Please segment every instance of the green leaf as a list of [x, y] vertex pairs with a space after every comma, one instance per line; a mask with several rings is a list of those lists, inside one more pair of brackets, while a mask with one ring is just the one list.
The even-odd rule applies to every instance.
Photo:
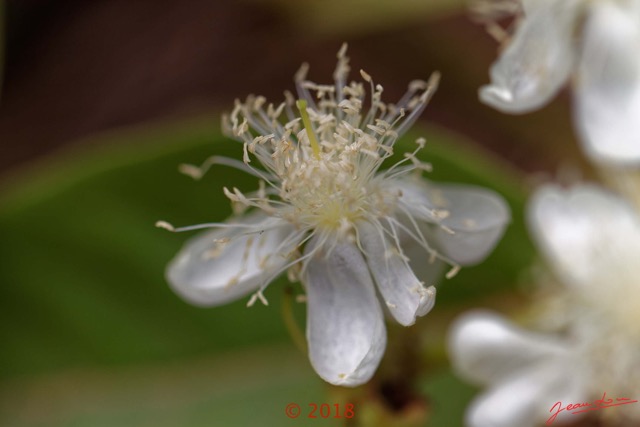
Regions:
[[[270, 305], [245, 308], [246, 299], [226, 306], [205, 309], [188, 306], [170, 291], [163, 277], [164, 267], [190, 235], [169, 233], [153, 226], [160, 219], [182, 226], [225, 219], [230, 213], [229, 201], [223, 196], [222, 186], [255, 189], [256, 179], [224, 166], [215, 167], [199, 182], [177, 173], [177, 166], [182, 162], [199, 164], [212, 154], [241, 157], [241, 145], [222, 137], [206, 118], [159, 127], [128, 130], [103, 135], [85, 146], [100, 147], [86, 150], [75, 149], [24, 171], [0, 195], [0, 233], [3, 237], [0, 252], [0, 339], [7, 350], [0, 357], [0, 378], [53, 371], [74, 366], [102, 366], [170, 361], [235, 349], [290, 341], [279, 314], [283, 279], [266, 289]], [[441, 286], [439, 303], [469, 303], [473, 298], [513, 287], [522, 269], [528, 265], [533, 252], [521, 219], [525, 196], [519, 184], [520, 177], [499, 162], [442, 130], [427, 127], [421, 134], [429, 139], [424, 157], [435, 165], [431, 179], [476, 183], [493, 188], [505, 196], [513, 209], [513, 223], [494, 255], [482, 266], [467, 269]], [[295, 306], [298, 318], [303, 316], [304, 306]], [[403, 145], [409, 151], [414, 144], [409, 137]]]
[[170, 291], [163, 277], [164, 267], [189, 236], [176, 235], [154, 227], [155, 221], [162, 219], [183, 225], [224, 219], [230, 212], [228, 201], [222, 194], [222, 185], [253, 186], [255, 179], [228, 168], [218, 168], [198, 183], [176, 172], [180, 162], [200, 162], [212, 153], [230, 154], [241, 147], [220, 136], [216, 128], [202, 120], [163, 128], [113, 134], [96, 143], [103, 148], [92, 152], [70, 152], [49, 164], [39, 165], [3, 195], [0, 216], [0, 234], [4, 237], [0, 252], [0, 301], [1, 341], [10, 351], [1, 354], [0, 373], [1, 377], [52, 370], [77, 364], [85, 365], [168, 360], [232, 348], [288, 340], [279, 316], [280, 287], [275, 286], [266, 294], [273, 297], [272, 306], [245, 308], [245, 301], [213, 309], [196, 308], [184, 303]]
[[[315, 421], [327, 427], [340, 425], [333, 412], [329, 418], [309, 419], [311, 403], [328, 403], [334, 411], [333, 402], [328, 402], [325, 396], [326, 386], [308, 367], [308, 362], [303, 355], [293, 352], [291, 346], [279, 345], [224, 353], [211, 357], [185, 360], [185, 362], [135, 368], [110, 368], [77, 370], [25, 380], [13, 381], [0, 387], [0, 425], [16, 427], [142, 427], [148, 427], [273, 426], [299, 426]], [[300, 411], [297, 418], [287, 417], [285, 410], [289, 404], [298, 404]]]
[[453, 427], [464, 427], [464, 414], [467, 407], [477, 390], [477, 389], [464, 383], [453, 375], [450, 371], [442, 371], [433, 374], [421, 385], [420, 390], [427, 398], [430, 410], [430, 418], [427, 427], [438, 427], [442, 426]]

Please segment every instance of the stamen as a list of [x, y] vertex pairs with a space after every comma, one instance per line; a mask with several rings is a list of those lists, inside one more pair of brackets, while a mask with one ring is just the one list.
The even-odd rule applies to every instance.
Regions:
[[258, 290], [257, 292], [252, 295], [247, 303], [246, 307], [252, 307], [258, 299], [265, 306], [269, 305], [268, 301], [264, 296], [262, 292], [262, 290]]
[[155, 224], [156, 227], [166, 229], [166, 230], [174, 232], [175, 231], [175, 227], [171, 224], [165, 221], [157, 221]]
[[446, 273], [445, 277], [448, 279], [452, 279], [460, 270], [460, 266], [458, 265], [454, 265], [451, 269], [451, 270]]

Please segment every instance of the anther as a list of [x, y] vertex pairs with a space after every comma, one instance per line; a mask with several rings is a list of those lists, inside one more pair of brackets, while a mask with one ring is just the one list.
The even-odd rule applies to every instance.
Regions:
[[165, 221], [157, 221], [155, 224], [156, 227], [168, 230], [169, 231], [175, 231], [175, 227], [171, 224]]

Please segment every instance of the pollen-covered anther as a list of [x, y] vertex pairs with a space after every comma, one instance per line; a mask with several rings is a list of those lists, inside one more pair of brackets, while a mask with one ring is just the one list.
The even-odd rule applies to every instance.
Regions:
[[384, 135], [387, 133], [387, 129], [380, 126], [370, 125], [371, 124], [367, 125], [367, 128], [373, 131], [379, 135]]
[[236, 136], [241, 136], [248, 132], [249, 128], [249, 126], [248, 122], [245, 118], [242, 123], [238, 126], [235, 126], [234, 129]]
[[249, 300], [246, 305], [246, 307], [252, 307], [258, 299], [265, 307], [269, 305], [268, 301], [265, 297], [262, 292], [262, 289], [251, 295], [251, 296]]
[[278, 107], [274, 109], [274, 105], [270, 102], [267, 108], [267, 116], [270, 118], [275, 120], [279, 118], [283, 111], [286, 105], [286, 103], [285, 102], [281, 102], [278, 106]]
[[430, 295], [433, 291], [429, 292], [429, 289], [424, 288], [424, 282], [418, 282], [411, 288], [411, 292], [419, 295], [424, 297], [425, 296]]
[[175, 231], [175, 227], [173, 225], [168, 222], [164, 221], [157, 221], [155, 224], [156, 227], [159, 228], [165, 229], [169, 231]]
[[214, 259], [220, 256], [229, 240], [223, 241], [223, 239], [215, 239], [217, 240], [214, 240], [215, 247], [207, 251], [202, 254], [202, 259], [205, 260], [209, 260]]
[[179, 172], [185, 175], [189, 176], [195, 180], [198, 180], [202, 178], [203, 174], [200, 168], [196, 166], [189, 164], [180, 164], [178, 168]]
[[454, 265], [445, 275], [445, 276], [447, 279], [451, 279], [459, 272], [461, 267], [458, 265]]
[[337, 106], [342, 109], [345, 113], [353, 115], [359, 114], [362, 106], [362, 102], [357, 99], [354, 98], [350, 99], [346, 99], [342, 101]]
[[408, 159], [413, 163], [416, 168], [417, 169], [429, 172], [430, 171], [432, 170], [432, 164], [423, 162], [416, 157], [414, 153], [404, 153], [404, 157]]
[[214, 247], [202, 253], [202, 259], [207, 260], [214, 259], [220, 256], [228, 242], [232, 240], [229, 238], [223, 238], [219, 239], [213, 239]]
[[454, 230], [447, 226], [442, 224], [439, 224], [439, 226], [442, 230], [451, 235], [455, 235], [456, 233]]
[[[380, 158], [380, 154], [378, 152], [370, 150], [363, 148], [362, 148], [358, 151], [369, 156], [376, 160]], [[355, 180], [355, 177], [354, 178]]]
[[440, 220], [448, 218], [450, 216], [450, 212], [449, 210], [439, 209], [432, 209], [431, 212], [432, 216]]

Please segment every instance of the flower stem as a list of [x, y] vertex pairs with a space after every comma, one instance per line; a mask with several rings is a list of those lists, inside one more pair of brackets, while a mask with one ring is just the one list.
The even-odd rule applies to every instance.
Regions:
[[307, 355], [307, 349], [305, 337], [295, 319], [292, 308], [293, 304], [293, 291], [288, 285], [284, 290], [282, 305], [282, 315], [285, 326], [296, 347], [303, 353]]

